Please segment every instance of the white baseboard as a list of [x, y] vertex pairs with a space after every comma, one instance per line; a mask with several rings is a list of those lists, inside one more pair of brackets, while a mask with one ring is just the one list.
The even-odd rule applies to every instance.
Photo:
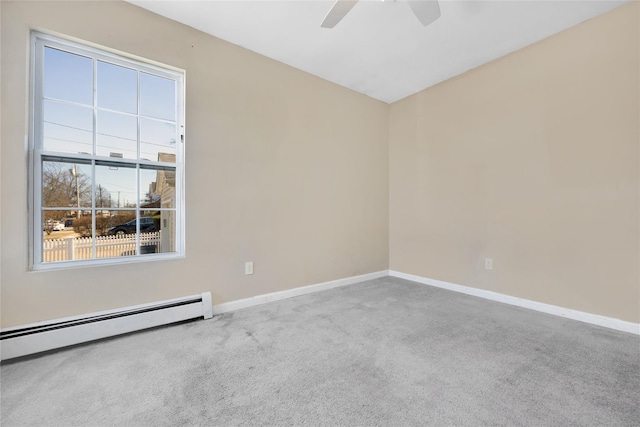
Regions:
[[391, 270], [389, 270], [389, 276], [400, 278], [419, 283], [454, 291], [490, 300], [504, 303], [537, 311], [562, 317], [608, 328], [633, 334], [640, 335], [640, 324], [594, 314], [579, 311], [538, 302], [494, 292], [423, 277]]
[[377, 272], [356, 276], [315, 284], [277, 292], [259, 295], [252, 297], [219, 304], [213, 306], [213, 313], [216, 315], [228, 312], [263, 304], [270, 302], [321, 291], [375, 279], [389, 276], [388, 270], [384, 270]]

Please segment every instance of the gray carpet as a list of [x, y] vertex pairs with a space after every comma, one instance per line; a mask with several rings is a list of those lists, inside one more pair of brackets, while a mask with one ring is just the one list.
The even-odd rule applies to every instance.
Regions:
[[1, 422], [3, 427], [23, 425], [61, 426], [212, 425], [316, 425], [339, 426], [378, 425], [386, 426], [423, 425], [596, 426], [640, 426], [640, 337], [392, 278], [385, 278], [277, 302], [199, 321], [142, 332], [1, 365]]

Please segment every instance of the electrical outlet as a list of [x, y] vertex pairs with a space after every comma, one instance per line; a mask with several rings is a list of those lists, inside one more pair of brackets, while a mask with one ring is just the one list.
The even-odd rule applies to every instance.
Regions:
[[245, 265], [245, 275], [252, 275], [253, 273], [254, 266], [252, 261], [250, 262], [246, 262]]
[[485, 258], [485, 269], [488, 270], [493, 270], [493, 260], [490, 258]]

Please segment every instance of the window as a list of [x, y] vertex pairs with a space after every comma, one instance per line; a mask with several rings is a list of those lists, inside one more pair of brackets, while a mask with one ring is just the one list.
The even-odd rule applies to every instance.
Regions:
[[32, 202], [30, 208], [32, 229], [31, 268], [38, 269], [175, 257], [184, 255], [183, 148], [184, 73], [39, 33], [33, 33], [31, 132], [31, 184]]

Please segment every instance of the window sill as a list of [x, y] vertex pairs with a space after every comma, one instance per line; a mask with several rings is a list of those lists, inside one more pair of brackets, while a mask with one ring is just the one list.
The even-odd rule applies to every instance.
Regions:
[[126, 257], [127, 258], [110, 258], [86, 260], [68, 261], [53, 262], [47, 263], [42, 263], [30, 266], [30, 272], [38, 272], [49, 271], [66, 270], [82, 268], [100, 267], [109, 266], [111, 267], [121, 265], [173, 260], [186, 258], [185, 254], [173, 253], [166, 253], [162, 254], [149, 254]]

